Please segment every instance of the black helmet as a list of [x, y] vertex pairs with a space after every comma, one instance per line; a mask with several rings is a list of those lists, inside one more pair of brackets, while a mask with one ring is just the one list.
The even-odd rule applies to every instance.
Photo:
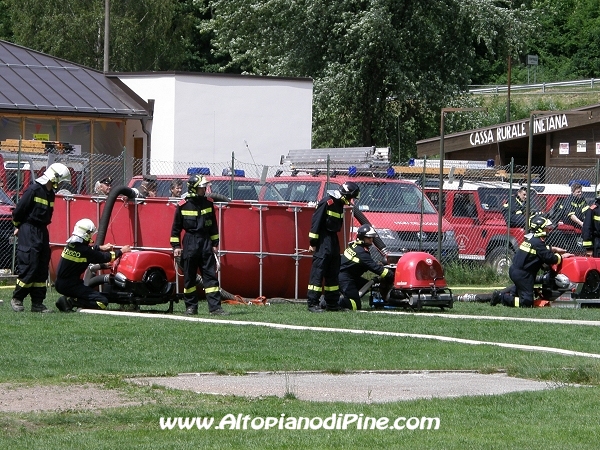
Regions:
[[198, 188], [203, 188], [207, 187], [210, 183], [204, 176], [198, 175], [191, 175], [188, 179], [187, 183], [188, 185], [188, 196], [196, 196]]
[[340, 188], [339, 191], [341, 195], [350, 199], [354, 198], [358, 199], [359, 198], [360, 190], [359, 186], [355, 183], [350, 181], [346, 181], [348, 182], [343, 183]]
[[529, 226], [531, 231], [533, 231], [535, 236], [545, 236], [545, 228], [550, 226], [553, 224], [550, 220], [539, 214], [536, 214], [530, 218]]
[[372, 238], [376, 237], [377, 233], [374, 228], [370, 225], [369, 224], [365, 224], [365, 225], [360, 226], [357, 231], [357, 238], [360, 239], [364, 239], [365, 237]]

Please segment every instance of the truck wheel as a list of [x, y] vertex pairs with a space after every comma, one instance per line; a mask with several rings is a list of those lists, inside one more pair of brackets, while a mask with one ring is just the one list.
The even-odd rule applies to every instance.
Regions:
[[502, 247], [498, 247], [493, 249], [490, 253], [487, 258], [487, 263], [500, 275], [508, 275], [508, 270], [512, 262], [515, 252], [509, 248], [508, 253], [506, 249]]

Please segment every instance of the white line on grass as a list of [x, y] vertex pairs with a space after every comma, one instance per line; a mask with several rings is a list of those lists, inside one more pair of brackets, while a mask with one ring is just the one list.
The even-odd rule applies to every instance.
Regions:
[[587, 353], [556, 348], [516, 344], [494, 342], [480, 341], [442, 336], [369, 330], [346, 329], [340, 328], [318, 327], [303, 326], [262, 322], [198, 318], [185, 316], [128, 312], [114, 311], [92, 310], [82, 309], [81, 313], [149, 318], [156, 318], [218, 324], [222, 324], [244, 326], [260, 326], [278, 329], [285, 329], [306, 331], [331, 332], [370, 335], [375, 335], [399, 337], [408, 337], [420, 339], [426, 339], [466, 344], [471, 345], [489, 345], [507, 348], [531, 351], [545, 352], [571, 356], [577, 356], [600, 359], [600, 354]]
[[582, 320], [551, 319], [535, 318], [508, 317], [500, 316], [489, 316], [467, 315], [448, 314], [440, 313], [422, 313], [399, 311], [392, 311], [386, 310], [382, 311], [378, 310], [374, 311], [365, 311], [363, 310], [359, 312], [370, 313], [400, 315], [432, 316], [446, 318], [486, 320], [513, 321], [520, 321], [540, 323], [548, 323], [572, 325], [600, 326], [600, 321]]

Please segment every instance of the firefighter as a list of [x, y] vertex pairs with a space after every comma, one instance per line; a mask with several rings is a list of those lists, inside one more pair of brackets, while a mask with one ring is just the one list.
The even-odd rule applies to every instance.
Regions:
[[526, 214], [527, 189], [525, 186], [521, 186], [515, 195], [511, 197], [508, 201], [503, 204], [503, 213], [508, 224], [509, 222], [509, 212], [510, 214], [510, 227], [525, 228], [526, 222], [525, 218]]
[[369, 225], [362, 225], [357, 231], [357, 239], [346, 248], [341, 258], [339, 278], [339, 283], [341, 295], [339, 303], [342, 308], [354, 310], [361, 310], [361, 302], [359, 290], [369, 281], [361, 276], [367, 271], [373, 272], [382, 278], [388, 277], [393, 278], [395, 272], [386, 268], [381, 264], [374, 261], [369, 251], [377, 234], [374, 228]]
[[583, 247], [585, 248], [587, 256], [600, 257], [600, 189], [597, 187], [595, 203], [589, 207], [589, 208], [586, 212], [582, 228], [582, 233]]
[[12, 309], [17, 312], [24, 311], [23, 300], [29, 294], [32, 302], [31, 312], [53, 312], [43, 304], [46, 294], [46, 283], [50, 258], [50, 244], [47, 226], [51, 221], [54, 207], [55, 195], [55, 190], [61, 182], [71, 180], [70, 172], [66, 166], [60, 163], [54, 163], [47, 168], [42, 176], [38, 178], [27, 189], [11, 214], [15, 228], [14, 235], [19, 237], [16, 250], [17, 264], [17, 279], [11, 302]]
[[319, 305], [322, 288], [324, 291], [324, 297], [327, 310], [335, 311], [340, 309], [339, 304], [339, 293], [338, 278], [340, 266], [340, 253], [339, 240], [337, 234], [343, 225], [343, 210], [345, 205], [351, 205], [353, 199], [358, 198], [360, 191], [359, 187], [356, 183], [348, 181], [342, 184], [338, 191], [329, 192], [318, 204], [316, 210], [313, 214], [309, 236], [309, 251], [313, 253], [312, 265], [309, 280], [307, 299], [308, 310], [312, 312], [322, 312], [323, 310]]
[[494, 293], [491, 303], [492, 307], [499, 302], [506, 306], [523, 307], [533, 307], [535, 278], [543, 264], [551, 265], [560, 263], [562, 259], [572, 256], [563, 249], [556, 247], [550, 247], [545, 243], [545, 239], [552, 222], [541, 215], [536, 215], [531, 218], [529, 227], [531, 232], [526, 235], [513, 259], [509, 272], [509, 276], [514, 285], [498, 293]]
[[[228, 315], [221, 307], [221, 298], [219, 285], [216, 273], [217, 269], [216, 254], [219, 243], [219, 236], [213, 202], [205, 198], [206, 188], [210, 183], [204, 176], [196, 175], [191, 175], [187, 181], [188, 191], [185, 197], [178, 203], [173, 222], [170, 241], [174, 251], [174, 256], [182, 259], [184, 278], [184, 299], [186, 307], [185, 315], [194, 315], [198, 313], [198, 302], [196, 282], [198, 269], [201, 270], [204, 289], [208, 303], [209, 313], [213, 315]], [[180, 237], [182, 230], [186, 231], [181, 245]]]
[[106, 296], [91, 287], [84, 284], [81, 276], [90, 264], [98, 264], [112, 262], [123, 254], [131, 251], [130, 246], [124, 246], [120, 249], [115, 250], [113, 245], [109, 243], [102, 245], [93, 245], [92, 237], [96, 233], [97, 229], [92, 220], [85, 218], [78, 221], [75, 225], [71, 236], [66, 242], [67, 244], [62, 253], [58, 266], [55, 284], [56, 291], [62, 295], [56, 303], [56, 307], [63, 312], [72, 312], [74, 308], [106, 309], [108, 302]]
[[582, 185], [579, 183], [573, 183], [571, 186], [571, 191], [572, 193], [567, 202], [567, 217], [568, 221], [567, 223], [581, 229], [584, 221], [586, 212], [589, 208], [589, 206], [582, 194]]

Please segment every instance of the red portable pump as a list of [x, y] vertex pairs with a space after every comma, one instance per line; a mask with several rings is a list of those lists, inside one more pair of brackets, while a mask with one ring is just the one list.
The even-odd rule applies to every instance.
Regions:
[[408, 252], [401, 256], [395, 266], [389, 266], [396, 269], [393, 283], [382, 280], [372, 285], [371, 290], [370, 306], [373, 308], [398, 307], [416, 309], [420, 309], [425, 306], [438, 307], [442, 309], [453, 307], [453, 295], [445, 280], [442, 266], [436, 258], [427, 252]]

